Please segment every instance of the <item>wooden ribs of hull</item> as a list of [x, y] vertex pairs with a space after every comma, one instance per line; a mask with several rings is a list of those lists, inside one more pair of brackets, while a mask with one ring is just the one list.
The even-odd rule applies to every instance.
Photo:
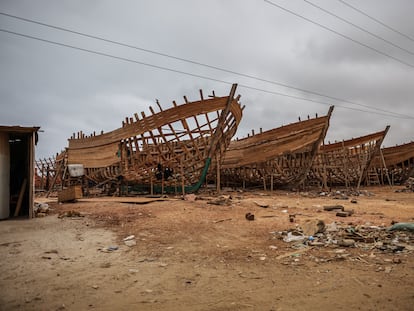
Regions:
[[157, 181], [165, 183], [175, 184], [180, 183], [191, 184], [199, 180], [202, 170], [206, 167], [207, 159], [218, 152], [222, 153], [226, 149], [242, 118], [242, 108], [239, 102], [240, 96], [234, 97], [236, 85], [233, 86], [229, 96], [219, 97], [213, 96], [205, 100], [200, 90], [201, 100], [190, 102], [184, 97], [185, 103], [179, 106], [173, 101], [173, 107], [165, 110], [157, 103], [160, 111], [156, 114], [150, 106], [151, 115], [147, 116], [142, 112], [141, 117], [135, 114], [135, 118], [127, 118], [122, 127], [113, 131], [99, 135], [92, 135], [87, 137], [80, 132], [77, 139], [74, 134], [69, 140], [68, 155], [68, 164], [83, 164], [89, 178], [98, 182], [107, 179], [119, 177], [126, 181], [149, 184]]
[[47, 191], [51, 190], [55, 187], [61, 186], [62, 180], [62, 176], [61, 175], [64, 164], [65, 157], [65, 153], [63, 152], [54, 157], [35, 160], [35, 186], [36, 190]]
[[[414, 175], [414, 142], [404, 144], [385, 148], [381, 149], [382, 154], [378, 154], [375, 158], [373, 162], [373, 166], [380, 175], [382, 184], [389, 182], [393, 183], [403, 184], [409, 177]], [[391, 179], [388, 181], [387, 178]]]
[[309, 181], [317, 181], [326, 187], [327, 185], [340, 186], [358, 186], [366, 179], [368, 171], [374, 158], [378, 153], [383, 140], [389, 129], [388, 125], [385, 130], [356, 138], [351, 139], [344, 141], [321, 146], [318, 156], [316, 157], [308, 178]]
[[232, 141], [225, 155], [222, 166], [221, 177], [224, 184], [235, 185], [256, 186], [263, 185], [267, 180], [268, 185], [272, 184], [285, 187], [288, 186], [294, 187], [305, 179], [307, 173], [311, 167], [313, 160], [317, 153], [318, 149], [326, 134], [333, 109], [333, 107], [330, 107], [328, 114], [325, 116], [298, 122], [267, 131], [242, 139], [236, 141]]

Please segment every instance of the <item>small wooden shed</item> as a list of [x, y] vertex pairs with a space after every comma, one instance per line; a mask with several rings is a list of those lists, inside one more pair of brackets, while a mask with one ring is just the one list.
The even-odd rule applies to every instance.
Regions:
[[34, 188], [34, 169], [35, 149], [38, 139], [38, 131], [40, 127], [2, 126], [0, 126], [0, 219], [5, 219], [20, 216], [33, 218]]

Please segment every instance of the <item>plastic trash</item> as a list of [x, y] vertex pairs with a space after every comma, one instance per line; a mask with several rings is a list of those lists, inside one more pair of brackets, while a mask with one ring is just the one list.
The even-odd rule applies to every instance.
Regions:
[[397, 223], [388, 228], [389, 231], [413, 231], [414, 233], [414, 223]]
[[291, 233], [293, 232], [288, 232], [287, 237], [286, 235], [283, 239], [283, 241], [287, 242], [298, 241], [302, 241], [307, 238], [306, 237], [302, 235], [295, 235]]

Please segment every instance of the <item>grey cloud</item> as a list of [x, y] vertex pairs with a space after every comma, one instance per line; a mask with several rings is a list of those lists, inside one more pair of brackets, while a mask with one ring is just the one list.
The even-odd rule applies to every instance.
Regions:
[[[414, 74], [412, 69], [352, 44], [260, 1], [163, 1], [59, 1], [1, 1], [0, 11], [115, 40], [172, 55], [346, 99], [382, 109], [413, 115]], [[119, 126], [125, 117], [141, 111], [148, 113], [148, 107], [158, 99], [163, 107], [170, 107], [173, 100], [182, 103], [184, 94], [191, 100], [199, 99], [199, 88], [209, 95], [213, 89], [219, 95], [227, 95], [231, 85], [60, 47], [0, 32], [0, 95], [3, 103], [0, 124], [38, 125], [42, 127], [37, 153], [38, 157], [49, 157], [67, 145], [67, 138], [74, 132], [82, 130], [86, 133], [112, 130]], [[232, 83], [240, 83], [238, 91], [246, 108], [237, 136], [241, 137], [261, 127], [265, 130], [297, 121], [297, 117], [326, 113], [330, 104], [349, 105], [287, 88], [179, 61], [62, 32], [0, 16], [0, 27], [138, 61], [165, 67]], [[385, 144], [390, 145], [413, 140], [412, 120], [396, 118], [338, 108], [334, 111], [327, 139], [338, 140], [360, 136], [392, 125]], [[355, 4], [397, 28], [412, 34], [414, 26], [411, 22], [412, 1], [368, 1]], [[313, 17], [353, 36], [359, 33], [306, 7], [303, 1], [276, 1], [281, 4]], [[368, 27], [376, 27], [372, 23], [331, 1], [318, 1], [319, 5], [333, 10]], [[243, 87], [244, 85], [325, 102], [325, 105], [270, 94]], [[408, 48], [414, 49], [414, 44], [378, 27], [380, 34], [396, 40]], [[385, 44], [376, 43], [378, 48], [385, 49]], [[408, 59], [414, 63], [414, 56]]]

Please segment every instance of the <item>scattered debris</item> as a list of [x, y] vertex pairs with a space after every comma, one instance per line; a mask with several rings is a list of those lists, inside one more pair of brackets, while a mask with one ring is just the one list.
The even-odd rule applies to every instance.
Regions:
[[197, 199], [195, 194], [185, 194], [184, 196], [184, 200], [187, 201], [195, 201]]
[[43, 217], [47, 215], [49, 213], [50, 209], [49, 205], [46, 203], [44, 203], [34, 202], [33, 212], [35, 217]]
[[387, 230], [392, 231], [410, 231], [414, 232], [414, 223], [395, 223]]
[[414, 192], [414, 177], [409, 177], [405, 183], [405, 188], [396, 190], [395, 192]]
[[319, 196], [330, 197], [334, 198], [335, 199], [341, 199], [346, 200], [350, 197], [366, 196], [369, 197], [374, 196], [375, 194], [366, 190], [347, 189], [345, 190], [338, 190], [330, 192], [325, 191], [319, 193]]
[[254, 201], [255, 204], [260, 207], [264, 208], [268, 208], [269, 206], [269, 204], [266, 204]]
[[301, 233], [297, 231], [291, 231], [293, 232], [288, 232], [286, 236], [283, 239], [283, 241], [288, 242], [288, 243], [294, 241], [302, 241], [306, 239], [306, 236], [305, 236]]
[[250, 221], [253, 221], [254, 219], [254, 214], [252, 214], [249, 212], [245, 214], [245, 218]]
[[325, 206], [322, 208], [326, 211], [335, 211], [339, 210], [344, 211], [344, 206], [340, 205], [333, 205], [331, 206]]
[[71, 218], [72, 217], [84, 217], [84, 215], [83, 215], [79, 212], [77, 211], [71, 210], [69, 211], [63, 212], [58, 215], [58, 218], [62, 218], [67, 217]]
[[277, 256], [276, 259], [279, 260], [288, 257], [293, 256], [297, 256], [313, 248], [311, 247], [307, 247], [291, 252], [290, 252]]
[[131, 236], [127, 236], [127, 237], [122, 240], [125, 241], [126, 241], [135, 239], [135, 235], [129, 235]]
[[100, 264], [100, 267], [103, 268], [110, 268], [111, 267], [111, 263], [110, 262], [107, 262]]
[[334, 199], [341, 200], [347, 200], [350, 198], [344, 194], [340, 193], [342, 194], [338, 194], [333, 197]]
[[124, 240], [124, 244], [129, 247], [135, 246], [137, 244], [135, 239], [130, 239], [128, 240]]
[[134, 201], [126, 200], [121, 200], [118, 202], [122, 203], [127, 204], [144, 205], [157, 202], [164, 202], [168, 200], [169, 200], [167, 196], [159, 197], [158, 199], [156, 198], [149, 198], [149, 196], [146, 197], [150, 199], [151, 200], [132, 200]]
[[[307, 246], [322, 247], [353, 247], [371, 251], [374, 249], [386, 253], [397, 253], [404, 252], [408, 253], [414, 251], [414, 247], [413, 243], [414, 239], [413, 230], [408, 230], [405, 228], [414, 228], [414, 223], [403, 223], [394, 225], [400, 225], [401, 230], [391, 229], [384, 226], [361, 225], [355, 226], [349, 225], [345, 226], [335, 222], [323, 226], [324, 230], [318, 230], [322, 228], [322, 223], [318, 223], [316, 221], [309, 221], [306, 225], [298, 226], [294, 230], [278, 232], [276, 231], [270, 233], [275, 235], [280, 239], [287, 243], [294, 242], [292, 247], [297, 248], [302, 248]], [[375, 257], [372, 253], [370, 254]]]
[[219, 198], [211, 200], [208, 201], [207, 204], [220, 205], [230, 205], [231, 203], [232, 197], [230, 196], [220, 196]]
[[103, 248], [99, 248], [98, 250], [102, 251], [103, 252], [112, 252], [117, 250], [120, 248], [117, 246], [110, 246]]
[[214, 221], [212, 222], [215, 223], [219, 223], [227, 221], [231, 221], [233, 219], [231, 218], [225, 218], [227, 219], [222, 219]]
[[48, 254], [58, 254], [58, 250], [54, 249], [53, 249], [49, 251], [46, 251], [43, 253]]
[[344, 206], [340, 205], [332, 205], [330, 206], [325, 206], [322, 208], [326, 211], [333, 211], [337, 212], [336, 215], [336, 216], [341, 217], [346, 217], [351, 216], [354, 212], [354, 210], [347, 210], [346, 212]]
[[341, 239], [343, 240], [339, 240], [337, 244], [340, 246], [348, 247], [355, 246], [355, 240], [351, 239]]
[[336, 213], [336, 216], [339, 217], [347, 217], [352, 215], [353, 214], [353, 210], [349, 210], [351, 211], [341, 211]]
[[304, 235], [308, 236], [312, 236], [318, 233], [323, 233], [325, 230], [325, 224], [323, 220], [313, 219], [315, 220], [308, 220], [306, 221], [300, 226]]

